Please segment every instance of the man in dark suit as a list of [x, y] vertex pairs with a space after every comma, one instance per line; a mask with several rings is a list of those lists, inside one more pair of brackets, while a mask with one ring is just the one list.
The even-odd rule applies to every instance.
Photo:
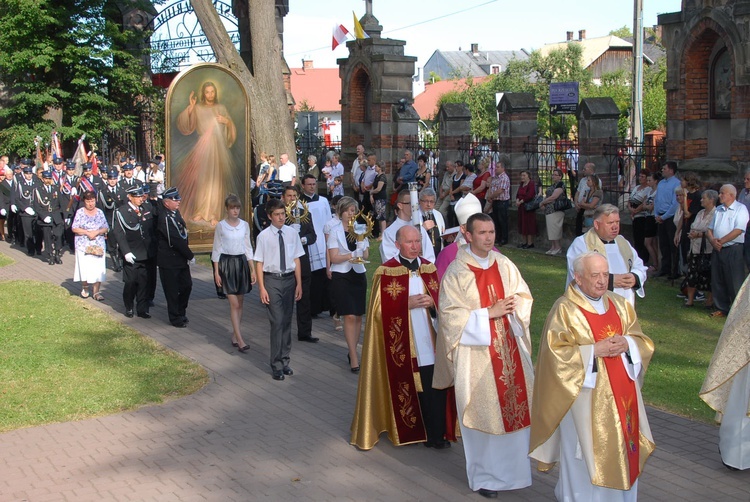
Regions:
[[61, 251], [62, 232], [64, 223], [63, 215], [59, 195], [59, 189], [54, 183], [52, 172], [48, 170], [42, 173], [43, 183], [35, 188], [33, 200], [33, 207], [37, 215], [37, 226], [41, 229], [44, 246], [44, 257], [49, 265], [62, 264]]
[[71, 252], [74, 252], [74, 235], [70, 227], [73, 218], [77, 209], [79, 195], [77, 192], [79, 177], [75, 175], [76, 164], [72, 162], [67, 162], [65, 166], [65, 175], [59, 180], [61, 205], [65, 221], [65, 227], [63, 233], [63, 237]]
[[[118, 174], [115, 168], [107, 172], [107, 179], [105, 188], [99, 191], [97, 195], [97, 206], [102, 210], [104, 214], [110, 229], [113, 227], [113, 221], [115, 210], [128, 202], [127, 193], [123, 189], [118, 186]], [[114, 271], [119, 272], [122, 270], [117, 243], [113, 238], [108, 243], [108, 250]]]
[[23, 233], [23, 243], [29, 256], [35, 255], [34, 226], [36, 215], [33, 206], [33, 195], [38, 182], [38, 178], [34, 176], [31, 165], [23, 167], [23, 181], [16, 183], [16, 189], [11, 193], [11, 210], [18, 215], [21, 223], [20, 227]]
[[134, 317], [134, 304], [138, 316], [147, 319], [151, 317], [149, 313], [148, 285], [149, 281], [149, 265], [154, 256], [152, 243], [153, 239], [153, 211], [141, 208], [145, 195], [140, 186], [133, 186], [127, 192], [128, 202], [115, 210], [111, 234], [116, 241], [123, 259], [123, 297], [126, 317]]
[[305, 254], [299, 257], [300, 264], [302, 288], [302, 297], [296, 302], [297, 312], [297, 332], [299, 341], [317, 343], [320, 339], [312, 336], [311, 293], [310, 289], [311, 281], [311, 268], [308, 250], [308, 245], [314, 244], [317, 237], [308, 211], [304, 218], [299, 218], [304, 212], [303, 207], [299, 201], [296, 186], [287, 186], [284, 190], [283, 201], [285, 205], [287, 218], [285, 223], [297, 231]]
[[[12, 244], [15, 234], [14, 230], [15, 220], [15, 214], [10, 209], [10, 201], [14, 186], [14, 179], [12, 170], [9, 166], [5, 166], [2, 172], [0, 172], [0, 240], [6, 240]], [[8, 231], [5, 235], [4, 226], [7, 220]]]
[[157, 262], [161, 281], [167, 303], [167, 309], [170, 323], [175, 327], [184, 328], [189, 321], [186, 315], [186, 311], [192, 289], [192, 281], [189, 265], [195, 262], [193, 253], [189, 248], [187, 227], [179, 211], [181, 197], [176, 187], [169, 187], [164, 193], [156, 227], [158, 245]]
[[122, 174], [122, 178], [119, 180], [118, 185], [120, 188], [126, 191], [133, 186], [141, 186], [143, 183], [134, 177], [134, 168], [133, 164], [128, 163], [121, 167]]

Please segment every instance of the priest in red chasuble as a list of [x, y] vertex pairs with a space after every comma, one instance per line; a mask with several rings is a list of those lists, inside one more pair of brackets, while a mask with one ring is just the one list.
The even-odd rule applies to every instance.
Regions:
[[530, 456], [540, 461], [539, 470], [549, 470], [555, 462], [560, 462], [560, 475], [554, 492], [558, 500], [636, 501], [637, 497], [637, 481], [647, 459], [655, 448], [640, 390], [645, 372], [654, 350], [653, 342], [643, 334], [632, 305], [621, 296], [608, 291], [609, 272], [607, 260], [598, 252], [587, 252], [576, 257], [573, 263], [574, 276], [565, 293], [552, 307], [543, 330], [537, 364], [532, 408]]
[[365, 330], [356, 407], [351, 427], [351, 444], [368, 451], [376, 444], [382, 432], [386, 432], [394, 446], [419, 443], [437, 449], [449, 448], [451, 443], [446, 440], [446, 391], [432, 388], [435, 357], [435, 331], [433, 325], [437, 312], [439, 282], [434, 264], [419, 257], [422, 248], [421, 233], [415, 226], [407, 225], [397, 230], [395, 244], [399, 253], [379, 267], [374, 274]]
[[528, 452], [533, 373], [529, 324], [533, 300], [528, 287], [515, 265], [506, 257], [493, 249], [495, 238], [495, 225], [488, 215], [479, 212], [467, 220], [465, 236], [468, 244], [459, 247], [455, 259], [448, 267], [442, 279], [439, 302], [439, 328], [433, 386], [440, 388], [454, 386], [458, 417], [465, 453], [468, 482], [471, 489], [488, 498], [496, 498], [499, 491], [528, 487], [532, 481]]

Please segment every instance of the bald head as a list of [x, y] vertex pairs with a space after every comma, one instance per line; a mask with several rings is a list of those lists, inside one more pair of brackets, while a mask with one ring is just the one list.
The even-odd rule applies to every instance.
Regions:
[[395, 243], [400, 255], [409, 260], [413, 260], [419, 256], [421, 249], [421, 233], [417, 228], [411, 225], [405, 225], [397, 230]]

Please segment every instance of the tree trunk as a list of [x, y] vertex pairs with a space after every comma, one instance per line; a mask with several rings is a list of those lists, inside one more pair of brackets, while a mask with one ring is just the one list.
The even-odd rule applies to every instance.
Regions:
[[281, 41], [278, 36], [275, 21], [275, 2], [267, 0], [248, 0], [248, 13], [250, 25], [253, 66], [254, 74], [250, 71], [231, 41], [213, 5], [211, 0], [190, 0], [204, 32], [216, 56], [217, 62], [228, 67], [237, 73], [248, 94], [250, 102], [250, 135], [255, 156], [264, 151], [279, 158], [282, 153], [287, 153], [292, 161], [296, 160], [292, 118], [288, 107], [282, 72]]

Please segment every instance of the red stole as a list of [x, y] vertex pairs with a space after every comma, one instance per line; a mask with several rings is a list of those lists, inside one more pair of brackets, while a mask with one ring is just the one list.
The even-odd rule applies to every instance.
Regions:
[[[517, 341], [510, 328], [507, 316], [500, 318], [490, 319], [491, 342], [489, 349], [502, 417], [506, 432], [513, 432], [530, 426], [530, 413], [526, 382]], [[480, 298], [480, 308], [488, 308], [501, 299], [505, 298], [504, 286], [497, 265], [494, 264], [486, 270], [469, 265], [469, 268], [475, 275]]]
[[[404, 267], [405, 273], [397, 275], [383, 274], [380, 278], [381, 309], [384, 350], [392, 405], [400, 443], [409, 443], [426, 441], [426, 433], [416, 388], [414, 374], [419, 371], [416, 355], [412, 355], [409, 331], [410, 321], [408, 305], [410, 272]], [[428, 292], [437, 307], [439, 282], [435, 271], [427, 273], [421, 270], [420, 274]], [[391, 269], [403, 267], [396, 257], [386, 262], [383, 266]]]
[[[629, 468], [631, 486], [639, 476], [639, 415], [635, 382], [628, 376], [621, 356], [601, 358], [605, 364], [625, 440], [625, 447]], [[607, 312], [600, 315], [595, 312], [589, 312], [581, 307], [581, 309], [592, 331], [596, 342], [612, 336], [622, 336], [622, 323], [613, 303], [610, 298]]]

